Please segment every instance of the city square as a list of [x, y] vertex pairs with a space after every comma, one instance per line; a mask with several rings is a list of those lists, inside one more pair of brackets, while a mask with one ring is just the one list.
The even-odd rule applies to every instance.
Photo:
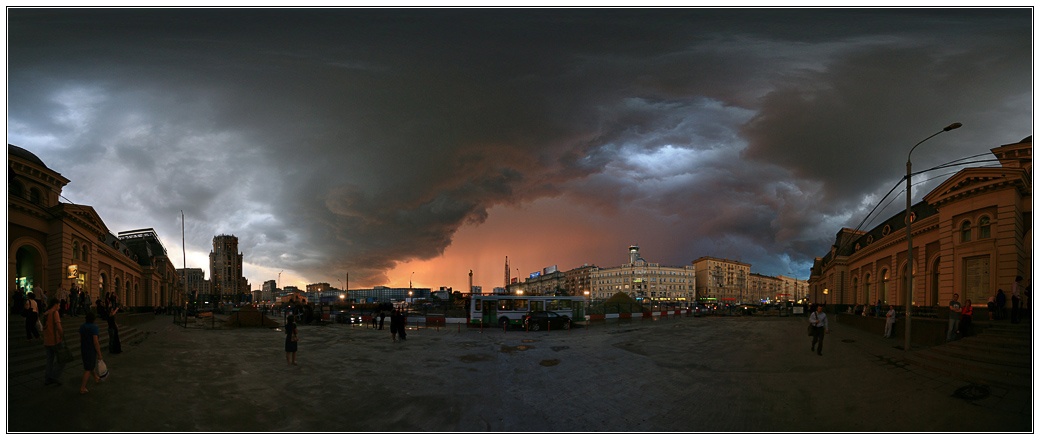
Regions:
[[1018, 389], [994, 390], [988, 398], [973, 402], [954, 396], [967, 383], [900, 363], [902, 352], [877, 335], [839, 324], [833, 325], [822, 357], [808, 350], [804, 317], [675, 317], [650, 320], [608, 320], [564, 331], [532, 332], [459, 326], [409, 329], [407, 341], [393, 343], [388, 332], [355, 325], [302, 326], [298, 366], [287, 366], [283, 350], [284, 334], [277, 328], [199, 329], [174, 325], [167, 316], [140, 325], [146, 336], [121, 355], [106, 355], [111, 377], [81, 396], [75, 388], [81, 369], [77, 362], [65, 367], [66, 384], [43, 388], [41, 378], [9, 386], [8, 432], [630, 432], [1031, 432], [1031, 383]]

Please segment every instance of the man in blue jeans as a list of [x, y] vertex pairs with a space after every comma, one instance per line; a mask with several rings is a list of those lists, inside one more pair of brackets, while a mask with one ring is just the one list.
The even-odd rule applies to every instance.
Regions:
[[961, 317], [961, 305], [958, 301], [959, 295], [954, 293], [950, 302], [949, 301], [948, 328], [947, 341], [951, 341], [954, 340], [959, 329], [959, 324]]

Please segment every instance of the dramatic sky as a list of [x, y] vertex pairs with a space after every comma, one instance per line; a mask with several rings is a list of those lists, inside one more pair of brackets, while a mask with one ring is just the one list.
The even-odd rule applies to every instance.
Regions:
[[[94, 206], [112, 232], [153, 227], [181, 267], [181, 211], [185, 217], [187, 265], [206, 269], [214, 235], [237, 235], [252, 287], [280, 277], [282, 286], [324, 281], [339, 287], [348, 273], [351, 289], [376, 285], [467, 288], [469, 270], [485, 291], [502, 284], [507, 255], [516, 277], [556, 264], [563, 271], [586, 263], [612, 267], [627, 261], [627, 246], [640, 245], [644, 259], [664, 265], [683, 265], [705, 255], [752, 263], [752, 272], [807, 278], [813, 258], [825, 254], [841, 226], [856, 227], [880, 201], [883, 220], [903, 210], [902, 192], [891, 205], [881, 199], [903, 176], [910, 147], [955, 121], [964, 125], [918, 146], [912, 157], [916, 171], [981, 153], [1032, 135], [1032, 13], [1031, 9], [670, 9], [220, 9], [7, 9], [7, 141], [31, 151], [71, 181], [63, 193], [70, 202]], [[915, 203], [955, 168], [915, 177]]]

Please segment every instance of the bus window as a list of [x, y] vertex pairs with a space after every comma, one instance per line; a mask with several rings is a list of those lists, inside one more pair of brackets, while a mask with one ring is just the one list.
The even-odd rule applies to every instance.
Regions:
[[531, 301], [531, 306], [530, 311], [545, 311], [544, 307], [545, 301], [535, 300], [537, 301]]
[[482, 307], [482, 300], [478, 299], [475, 299], [473, 303], [473, 310], [475, 311], [479, 311], [483, 310]]
[[548, 302], [548, 310], [562, 310], [571, 309], [571, 300], [553, 300]]

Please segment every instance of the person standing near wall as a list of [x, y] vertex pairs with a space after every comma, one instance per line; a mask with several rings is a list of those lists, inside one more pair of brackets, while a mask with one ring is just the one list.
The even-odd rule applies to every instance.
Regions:
[[971, 329], [973, 311], [972, 302], [970, 299], [966, 299], [964, 306], [961, 311], [961, 320], [959, 330], [962, 337], [972, 336]]
[[39, 306], [35, 299], [35, 294], [31, 292], [27, 294], [27, 299], [24, 304], [25, 325], [27, 340], [32, 341], [41, 337], [37, 324], [39, 316]]
[[890, 308], [886, 314], [886, 321], [884, 335], [885, 338], [891, 338], [892, 333], [894, 326], [896, 322], [896, 312], [894, 306], [890, 304]]
[[960, 303], [958, 294], [953, 294], [948, 306], [948, 327], [947, 342], [952, 341], [955, 339], [958, 332], [962, 308]]
[[1020, 276], [1017, 276], [1012, 284], [1011, 291], [1011, 299], [1012, 303], [1011, 320], [1012, 323], [1018, 323], [1020, 320], [1021, 295], [1023, 290], [1021, 283], [1024, 277]]

